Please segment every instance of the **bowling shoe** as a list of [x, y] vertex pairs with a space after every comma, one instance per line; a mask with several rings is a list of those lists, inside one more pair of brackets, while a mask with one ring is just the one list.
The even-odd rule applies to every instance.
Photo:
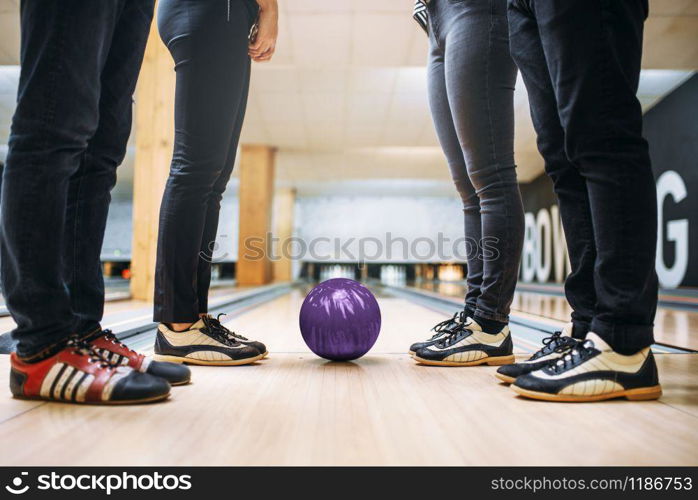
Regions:
[[160, 377], [168, 381], [172, 386], [188, 384], [190, 382], [191, 372], [188, 367], [173, 363], [153, 360], [129, 348], [124, 344], [109, 330], [97, 331], [97, 334], [87, 339], [97, 350], [101, 355], [111, 362], [117, 364], [126, 365], [137, 371]]
[[507, 383], [512, 383], [519, 376], [537, 370], [561, 357], [577, 344], [579, 340], [572, 338], [572, 324], [570, 323], [561, 331], [555, 332], [550, 336], [543, 339], [543, 346], [529, 358], [521, 362], [506, 365], [499, 367], [495, 376], [499, 379]]
[[13, 352], [11, 356], [10, 390], [15, 398], [44, 400], [71, 403], [114, 405], [153, 402], [166, 399], [170, 393], [170, 384], [165, 380], [109, 361], [98, 353], [95, 347], [83, 340], [72, 339], [66, 346], [50, 357], [34, 362], [28, 362], [21, 359]]
[[648, 400], [660, 398], [662, 391], [658, 378], [657, 367], [650, 346], [632, 355], [622, 355], [616, 352], [599, 336], [590, 331], [584, 341], [579, 343], [560, 359], [538, 370], [519, 376], [510, 387], [521, 396], [538, 400], [572, 402], [590, 402], [624, 397], [630, 400]]
[[513, 345], [508, 325], [495, 335], [483, 332], [481, 326], [472, 318], [466, 323], [460, 323], [449, 334], [432, 345], [420, 349], [415, 352], [414, 359], [421, 364], [441, 366], [472, 366], [484, 364], [493, 365], [500, 365], [512, 363], [515, 359], [512, 353]]
[[243, 336], [235, 332], [230, 330], [220, 322], [220, 317], [226, 314], [220, 314], [215, 318], [210, 315], [206, 315], [210, 324], [221, 332], [225, 337], [234, 342], [239, 342], [240, 344], [252, 346], [262, 353], [264, 358], [269, 355], [266, 346], [262, 342], [250, 340]]
[[454, 314], [453, 317], [443, 321], [434, 326], [431, 330], [435, 332], [430, 338], [425, 341], [415, 343], [410, 346], [409, 353], [412, 357], [417, 350], [425, 348], [434, 344], [448, 335], [461, 323], [466, 323], [470, 320], [464, 311], [459, 311]]
[[229, 338], [212, 322], [210, 317], [204, 316], [187, 330], [181, 331], [173, 331], [163, 324], [158, 325], [154, 349], [154, 360], [201, 365], [224, 366], [242, 365], [253, 363], [263, 358], [264, 354], [254, 347]]

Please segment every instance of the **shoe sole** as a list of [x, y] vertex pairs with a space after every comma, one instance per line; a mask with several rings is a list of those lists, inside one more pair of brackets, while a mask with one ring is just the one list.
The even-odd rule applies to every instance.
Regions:
[[511, 384], [515, 382], [516, 378], [514, 377], [507, 376], [499, 373], [495, 373], [495, 376], [500, 380], [508, 384]]
[[176, 382], [167, 381], [169, 382], [169, 383], [172, 387], [179, 386], [188, 385], [191, 381], [191, 379], [187, 379], [186, 381]]
[[415, 351], [410, 351], [412, 350], [408, 351], [409, 355], [413, 357], [417, 354], [416, 353]]
[[591, 402], [600, 401], [618, 398], [625, 398], [632, 401], [654, 400], [659, 398], [662, 394], [662, 389], [660, 385], [613, 392], [591, 396], [578, 396], [566, 394], [552, 394], [524, 389], [512, 383], [510, 387], [519, 395], [533, 399], [546, 401], [561, 402]]
[[186, 364], [204, 366], [239, 366], [253, 363], [263, 358], [265, 354], [260, 354], [254, 357], [239, 360], [221, 361], [210, 361], [166, 355], [161, 355], [155, 354], [152, 359], [159, 361], [171, 362], [181, 364]]
[[77, 401], [59, 400], [40, 397], [42, 396], [29, 396], [13, 395], [14, 399], [33, 401], [43, 401], [55, 403], [101, 406], [108, 406], [129, 405], [153, 403], [165, 400], [172, 395], [168, 392], [167, 394], [155, 396], [149, 398], [132, 400], [95, 401], [87, 401], [83, 402]]
[[415, 354], [413, 357], [415, 361], [421, 364], [433, 366], [440, 366], [461, 367], [482, 365], [484, 364], [492, 366], [499, 366], [513, 363], [515, 359], [514, 355], [491, 357], [486, 357], [478, 360], [467, 362], [440, 361], [434, 360], [429, 360], [421, 358]]

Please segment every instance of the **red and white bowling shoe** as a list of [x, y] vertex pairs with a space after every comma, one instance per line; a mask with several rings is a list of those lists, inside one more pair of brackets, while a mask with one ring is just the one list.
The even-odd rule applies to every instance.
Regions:
[[10, 390], [15, 398], [91, 404], [127, 404], [153, 402], [166, 399], [170, 393], [170, 385], [166, 380], [146, 373], [141, 373], [129, 367], [112, 363], [102, 356], [87, 342], [74, 339], [56, 354], [37, 362], [29, 363], [21, 360], [15, 352], [11, 354]]

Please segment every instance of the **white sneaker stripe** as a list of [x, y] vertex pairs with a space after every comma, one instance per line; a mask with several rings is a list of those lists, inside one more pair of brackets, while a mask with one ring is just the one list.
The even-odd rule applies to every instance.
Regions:
[[52, 394], [53, 399], [61, 399], [62, 390], [68, 381], [74, 369], [74, 368], [64, 364], [64, 368], [60, 376], [54, 386]]
[[77, 389], [76, 393], [75, 400], [79, 402], [84, 402], [86, 398], [86, 394], [91, 385], [95, 378], [92, 374], [86, 374], [86, 377], [83, 378]]
[[62, 363], [54, 364], [46, 375], [42, 383], [40, 391], [40, 395], [45, 398], [49, 398], [52, 386], [54, 381], [65, 365]]

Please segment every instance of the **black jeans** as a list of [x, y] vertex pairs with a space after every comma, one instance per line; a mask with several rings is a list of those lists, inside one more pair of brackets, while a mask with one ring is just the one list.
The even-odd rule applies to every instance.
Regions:
[[23, 0], [21, 4], [21, 69], [17, 106], [13, 119], [2, 189], [2, 282], [8, 308], [17, 324], [14, 334], [19, 356], [30, 357], [61, 343], [73, 332], [77, 333], [98, 327], [103, 313], [104, 289], [100, 257], [111, 191], [115, 182], [116, 168], [123, 159], [131, 127], [132, 99], [153, 14], [153, 0], [63, 0], [57, 1]]
[[656, 189], [648, 154], [648, 146], [642, 135], [642, 109], [636, 97], [641, 62], [643, 25], [648, 13], [647, 0], [509, 0], [509, 21], [511, 53], [522, 74], [528, 91], [533, 122], [538, 135], [538, 147], [545, 160], [546, 171], [554, 182], [573, 271], [564, 286], [572, 310], [576, 337], [582, 338], [589, 331], [595, 332], [621, 353], [635, 352], [653, 343], [653, 322], [657, 301], [657, 280], [655, 269], [657, 226]]
[[175, 123], [175, 143], [170, 172], [161, 206], [155, 281], [154, 320], [161, 322], [194, 322], [199, 314], [207, 312], [207, 302], [221, 200], [233, 168], [246, 107], [250, 75], [250, 59], [248, 55], [248, 33], [256, 18], [258, 8], [255, 0], [161, 0], [158, 9], [158, 25], [162, 39], [172, 54], [176, 72]]
[[432, 0], [428, 5], [430, 52], [427, 70], [430, 108], [438, 137], [463, 204], [465, 233], [468, 242], [466, 306], [478, 317], [507, 323], [516, 284], [524, 235], [524, 215], [514, 161], [514, 90], [517, 71], [509, 52], [506, 0], [480, 0], [474, 1]]

